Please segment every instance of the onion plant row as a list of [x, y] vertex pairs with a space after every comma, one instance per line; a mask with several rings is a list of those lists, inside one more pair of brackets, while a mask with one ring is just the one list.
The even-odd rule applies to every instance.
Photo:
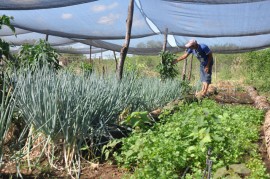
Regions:
[[13, 98], [14, 100], [12, 92], [11, 94], [11, 89], [10, 87], [6, 85], [5, 80], [6, 82], [6, 78], [5, 76], [1, 76], [4, 77], [0, 79], [0, 167], [2, 163], [3, 149], [4, 145], [6, 141], [5, 140], [8, 134], [9, 129], [11, 122], [15, 104]]
[[[128, 107], [131, 111], [138, 110], [152, 110], [167, 103], [173, 99], [181, 97], [188, 87], [180, 81], [176, 80], [161, 81], [157, 78], [139, 78], [133, 74], [127, 75], [119, 82], [114, 75], [107, 76], [106, 78], [95, 75], [77, 75], [64, 71], [56, 72], [45, 68], [39, 71], [19, 74], [17, 86], [18, 90], [17, 97], [17, 105], [23, 116], [26, 123], [31, 125], [54, 143], [57, 144], [61, 138], [64, 144], [65, 159], [71, 161], [74, 155], [78, 153], [86, 145], [90, 148], [94, 148], [102, 143], [102, 138], [110, 139], [112, 136], [109, 129], [117, 124], [119, 114]], [[66, 165], [69, 165], [66, 160]]]

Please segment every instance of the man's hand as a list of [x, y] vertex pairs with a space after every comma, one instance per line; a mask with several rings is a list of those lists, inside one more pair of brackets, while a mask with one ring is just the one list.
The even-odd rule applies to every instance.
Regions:
[[209, 67], [207, 65], [204, 69], [204, 70], [207, 74], [209, 71]]
[[179, 61], [176, 59], [173, 59], [175, 60], [171, 63], [174, 64], [175, 64]]

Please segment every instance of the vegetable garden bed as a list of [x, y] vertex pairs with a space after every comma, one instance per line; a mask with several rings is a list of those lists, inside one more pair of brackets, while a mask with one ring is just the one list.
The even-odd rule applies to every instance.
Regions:
[[[112, 162], [126, 167], [127, 169], [118, 168], [114, 165], [106, 164], [90, 163], [86, 161], [82, 161], [81, 178], [120, 178], [124, 177], [145, 178], [178, 178], [185, 175], [186, 178], [194, 178], [202, 177], [206, 164], [207, 152], [210, 148], [211, 154], [210, 159], [213, 161], [212, 166], [212, 176], [222, 175], [227, 176], [239, 176], [248, 178], [268, 178], [267, 170], [269, 161], [267, 160], [262, 132], [260, 127], [264, 120], [264, 112], [247, 106], [238, 106], [236, 103], [244, 97], [246, 101], [246, 94], [242, 89], [233, 93], [225, 91], [222, 96], [232, 96], [237, 99], [233, 106], [225, 104], [228, 100], [221, 101], [217, 100], [220, 104], [208, 99], [193, 102], [184, 100], [179, 101], [168, 107], [163, 108], [163, 112], [159, 117], [160, 121], [151, 126], [145, 128], [141, 128], [137, 126], [131, 136], [123, 139], [123, 144], [121, 150], [116, 151]], [[21, 164], [21, 173], [26, 178], [38, 177], [39, 178], [65, 177], [68, 175], [63, 171], [55, 170], [49, 167], [46, 161], [37, 166], [33, 166], [32, 170], [28, 169], [27, 160]], [[9, 176], [16, 173], [16, 164], [6, 163], [1, 169], [2, 176]], [[208, 97], [210, 98], [217, 99], [218, 94]], [[245, 171], [244, 173], [237, 171], [237, 167]], [[224, 170], [223, 166], [227, 166], [228, 171]], [[250, 100], [247, 100], [248, 105], [252, 104]], [[222, 99], [230, 99], [228, 97]]]

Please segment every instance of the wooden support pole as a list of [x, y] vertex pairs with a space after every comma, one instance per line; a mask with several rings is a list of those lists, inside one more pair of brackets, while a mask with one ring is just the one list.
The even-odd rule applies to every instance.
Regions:
[[102, 70], [102, 75], [104, 79], [105, 77], [105, 67], [103, 65]]
[[192, 65], [193, 57], [193, 53], [190, 60], [190, 65], [188, 77], [188, 81], [192, 80], [191, 79], [192, 71]]
[[[166, 51], [167, 41], [168, 28], [166, 28], [164, 34], [164, 41], [162, 51], [165, 52]], [[164, 64], [164, 62], [163, 55], [161, 59], [161, 64], [165, 65]]]
[[166, 51], [167, 41], [168, 32], [168, 28], [165, 29], [164, 38], [163, 51], [165, 52]]
[[47, 33], [45, 39], [48, 43], [48, 41], [49, 35]]
[[90, 44], [90, 62], [92, 65], [92, 60], [91, 55], [92, 57], [92, 46]]
[[214, 60], [215, 66], [215, 83], [217, 83], [217, 58], [215, 56]]
[[182, 74], [182, 80], [185, 80], [186, 76], [187, 60], [187, 57], [184, 61], [183, 69]]
[[103, 60], [103, 57], [102, 48], [100, 48], [101, 56], [101, 60]]
[[118, 67], [117, 65], [118, 61], [117, 63], [117, 59], [115, 51], [113, 51], [115, 62], [116, 68], [116, 72]]
[[130, 40], [132, 25], [133, 18], [134, 6], [134, 0], [130, 0], [128, 11], [128, 16], [126, 22], [126, 32], [125, 41], [123, 47], [121, 48], [120, 55], [120, 59], [118, 65], [118, 69], [117, 67], [118, 72], [117, 74], [118, 80], [121, 80], [123, 75], [123, 72], [124, 62], [128, 51]]

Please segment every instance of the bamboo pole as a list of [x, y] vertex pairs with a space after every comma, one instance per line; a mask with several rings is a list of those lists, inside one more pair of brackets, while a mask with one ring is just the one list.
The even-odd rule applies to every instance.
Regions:
[[120, 59], [118, 65], [118, 80], [121, 80], [123, 75], [123, 72], [124, 62], [128, 51], [130, 40], [132, 25], [133, 18], [134, 6], [134, 0], [130, 0], [128, 11], [128, 15], [126, 23], [126, 32], [125, 41], [123, 47], [121, 48], [120, 55]]

